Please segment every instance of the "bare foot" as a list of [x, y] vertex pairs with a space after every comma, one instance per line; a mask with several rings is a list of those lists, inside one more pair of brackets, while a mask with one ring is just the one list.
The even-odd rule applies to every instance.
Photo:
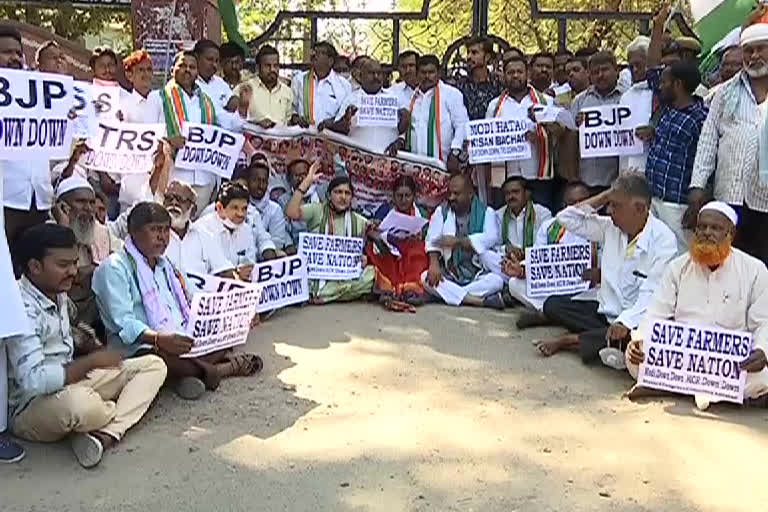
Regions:
[[[574, 345], [574, 336], [572, 335], [562, 336], [562, 337], [545, 340], [535, 340], [534, 345], [543, 356], [549, 357], [564, 349]], [[578, 344], [578, 338], [576, 337], [576, 344]]]
[[654, 397], [672, 396], [674, 394], [669, 392], [638, 385], [637, 384], [623, 395], [630, 400], [634, 400], [643, 398]]

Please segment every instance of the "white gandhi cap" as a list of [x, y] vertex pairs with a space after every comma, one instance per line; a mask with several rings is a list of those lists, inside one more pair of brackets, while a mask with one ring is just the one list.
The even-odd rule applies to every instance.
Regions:
[[731, 221], [734, 226], [737, 225], [738, 219], [736, 211], [730, 206], [726, 203], [721, 201], [711, 201], [703, 206], [699, 211], [699, 215], [705, 211], [716, 211], [724, 215]]
[[747, 27], [741, 32], [740, 41], [740, 45], [744, 46], [748, 44], [759, 42], [768, 41], [768, 24], [764, 23], [757, 23]]
[[93, 191], [93, 188], [87, 180], [78, 175], [74, 175], [62, 180], [57, 186], [55, 196], [57, 200], [64, 194], [70, 191], [83, 188]]

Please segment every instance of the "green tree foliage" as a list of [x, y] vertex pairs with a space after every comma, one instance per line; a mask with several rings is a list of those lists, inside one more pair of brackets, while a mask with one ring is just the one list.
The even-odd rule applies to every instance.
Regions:
[[130, 28], [130, 10], [122, 9], [113, 9], [101, 7], [92, 7], [80, 9], [74, 7], [70, 4], [64, 4], [54, 9], [34, 6], [25, 6], [21, 4], [17, 6], [8, 6], [0, 7], [0, 19], [8, 19], [27, 23], [49, 29], [57, 35], [72, 41], [76, 41], [87, 35], [97, 35], [107, 26], [112, 23], [121, 22]]

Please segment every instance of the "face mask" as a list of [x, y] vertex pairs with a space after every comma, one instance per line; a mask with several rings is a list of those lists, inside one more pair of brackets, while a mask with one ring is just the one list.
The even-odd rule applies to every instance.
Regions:
[[234, 223], [234, 222], [227, 218], [223, 218], [222, 221], [223, 225], [227, 228], [233, 231], [240, 225]]

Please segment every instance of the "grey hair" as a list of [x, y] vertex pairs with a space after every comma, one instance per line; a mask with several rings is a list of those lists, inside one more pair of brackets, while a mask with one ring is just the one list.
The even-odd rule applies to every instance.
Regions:
[[635, 172], [629, 172], [618, 177], [612, 185], [612, 189], [616, 192], [626, 195], [631, 198], [641, 200], [650, 206], [651, 202], [651, 193], [650, 188], [643, 173]]
[[650, 37], [639, 35], [632, 41], [627, 45], [626, 50], [628, 54], [631, 53], [641, 51], [647, 55], [650, 42]]

